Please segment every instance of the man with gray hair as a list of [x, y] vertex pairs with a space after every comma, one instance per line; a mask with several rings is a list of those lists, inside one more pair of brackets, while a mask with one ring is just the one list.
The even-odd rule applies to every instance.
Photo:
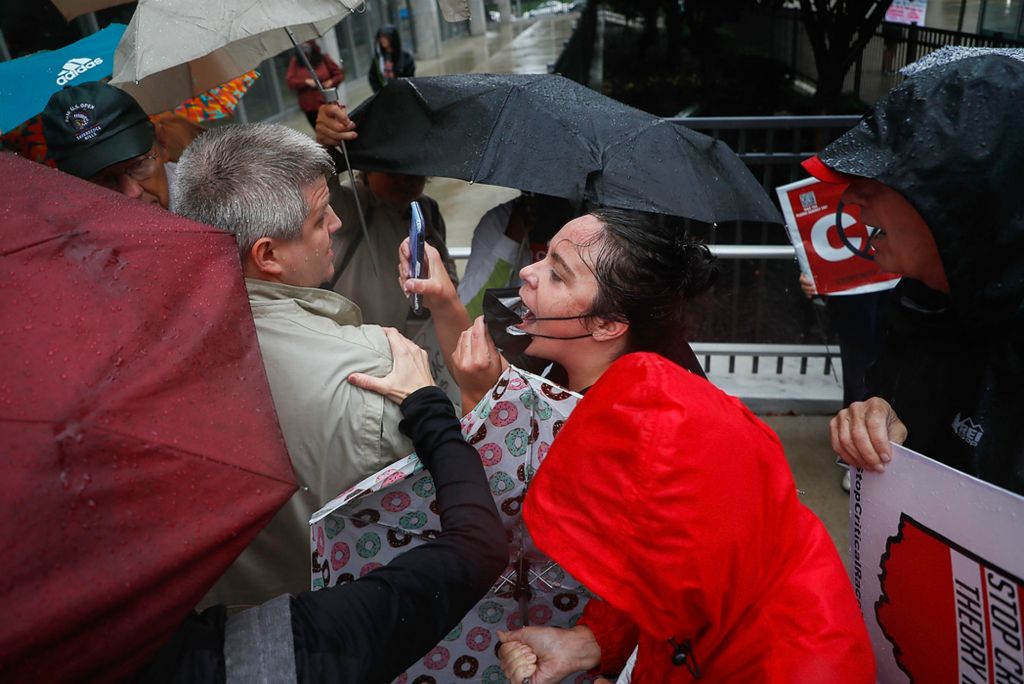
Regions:
[[308, 137], [279, 124], [232, 125], [210, 131], [191, 144], [180, 159], [171, 194], [171, 207], [176, 213], [230, 231], [236, 236], [255, 326], [276, 410], [301, 488], [248, 547], [200, 604], [256, 605], [284, 593], [296, 594], [310, 588], [309, 518], [325, 501], [412, 450], [412, 445], [399, 431], [400, 408], [380, 395], [357, 388], [346, 380], [352, 372], [384, 377], [393, 367], [390, 347], [382, 327], [363, 325], [359, 308], [343, 296], [317, 287], [331, 278], [334, 269], [331, 236], [342, 224], [330, 206], [326, 177], [335, 172], [328, 152]]

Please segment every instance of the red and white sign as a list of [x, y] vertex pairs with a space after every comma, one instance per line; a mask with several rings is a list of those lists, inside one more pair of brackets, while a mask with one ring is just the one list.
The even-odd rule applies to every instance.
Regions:
[[886, 12], [885, 21], [893, 23], [907, 24], [908, 25], [913, 24], [924, 27], [927, 10], [927, 0], [893, 0]]
[[[776, 188], [791, 241], [795, 246], [801, 271], [812, 279], [819, 295], [850, 295], [892, 288], [899, 279], [899, 275], [883, 272], [874, 262], [858, 256], [843, 244], [836, 228], [836, 211], [845, 185], [824, 183], [812, 178]], [[868, 228], [859, 221], [859, 207], [843, 208], [842, 223], [846, 234], [854, 246], [861, 250], [868, 249]]]
[[879, 682], [977, 683], [1022, 682], [1024, 673], [1024, 546], [1021, 542], [1020, 520], [1024, 519], [1024, 498], [959, 472], [909, 450], [894, 446], [893, 459], [883, 474], [856, 472], [853, 478], [850, 505], [851, 528], [850, 549], [851, 577], [876, 655]]

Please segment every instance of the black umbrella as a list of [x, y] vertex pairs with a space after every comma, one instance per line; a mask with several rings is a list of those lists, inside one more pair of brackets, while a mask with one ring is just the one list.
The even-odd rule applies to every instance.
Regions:
[[603, 172], [593, 177], [588, 185], [588, 197], [604, 205], [687, 217], [709, 223], [742, 220], [782, 223], [781, 216], [761, 186], [740, 158], [723, 142], [694, 131], [678, 120], [657, 119], [642, 126], [603, 150]]
[[737, 219], [782, 222], [768, 196], [727, 145], [618, 102], [558, 75], [516, 75], [468, 74], [462, 75], [400, 79], [390, 83], [353, 113], [360, 136], [348, 146], [353, 165], [367, 170], [451, 177], [627, 209], [659, 212], [712, 222]]

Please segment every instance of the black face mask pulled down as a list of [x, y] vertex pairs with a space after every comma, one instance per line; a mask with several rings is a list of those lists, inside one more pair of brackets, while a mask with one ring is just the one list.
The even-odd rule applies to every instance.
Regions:
[[[522, 323], [529, 310], [523, 303], [516, 288], [493, 288], [485, 290], [482, 306], [485, 323], [495, 345], [509, 363], [535, 374], [540, 374], [553, 362], [526, 354], [525, 351], [534, 337], [569, 340], [589, 337], [590, 333], [564, 337], [533, 334], [516, 327]], [[560, 317], [534, 317], [534, 321], [553, 320], [571, 320], [589, 317], [589, 315]], [[558, 367], [561, 372], [558, 376], [547, 375], [557, 382], [564, 378], [564, 370]]]

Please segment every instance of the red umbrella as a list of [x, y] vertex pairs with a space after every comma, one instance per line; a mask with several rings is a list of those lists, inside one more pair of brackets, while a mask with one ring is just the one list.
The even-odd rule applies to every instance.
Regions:
[[296, 485], [269, 392], [232, 236], [9, 154], [0, 154], [0, 266], [5, 277], [0, 309], [0, 341], [5, 357], [0, 389], [0, 490], [5, 503], [0, 532], [6, 546], [0, 571], [0, 671], [13, 681], [112, 679], [128, 676], [155, 653], [201, 596], [295, 490]]

